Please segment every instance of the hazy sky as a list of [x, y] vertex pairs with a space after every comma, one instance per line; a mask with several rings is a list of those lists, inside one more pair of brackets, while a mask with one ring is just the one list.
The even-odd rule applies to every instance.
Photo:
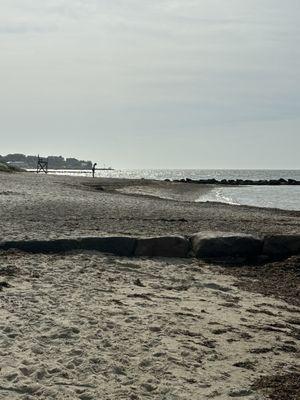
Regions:
[[300, 168], [300, 0], [36, 0], [0, 0], [0, 154], [12, 152], [52, 154], [84, 158], [122, 168]]

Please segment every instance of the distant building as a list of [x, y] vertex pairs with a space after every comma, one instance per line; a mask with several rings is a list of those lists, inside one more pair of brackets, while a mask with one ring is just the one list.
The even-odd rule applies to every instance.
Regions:
[[13, 166], [25, 169], [28, 168], [28, 164], [26, 162], [22, 161], [6, 161], [7, 164]]
[[[66, 158], [66, 159], [62, 156], [48, 156], [49, 169], [84, 169], [91, 170], [92, 166], [92, 162], [85, 160], [79, 160], [75, 158]], [[26, 169], [34, 169], [36, 168], [38, 157], [31, 155], [27, 156], [23, 154], [9, 154], [5, 156], [0, 156], [0, 161], [11, 165]]]

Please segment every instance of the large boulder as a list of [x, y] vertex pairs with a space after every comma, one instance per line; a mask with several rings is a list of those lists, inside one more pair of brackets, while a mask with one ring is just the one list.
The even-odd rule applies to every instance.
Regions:
[[257, 258], [262, 252], [263, 241], [257, 237], [247, 234], [239, 233], [217, 232], [201, 232], [191, 236], [192, 249], [196, 257], [201, 258], [236, 257]]
[[300, 235], [274, 235], [266, 236], [264, 240], [263, 253], [264, 254], [272, 258], [283, 257], [300, 254]]
[[137, 239], [137, 245], [135, 251], [135, 256], [161, 257], [187, 257], [190, 249], [190, 244], [188, 239], [182, 236], [177, 236], [166, 236], [145, 238], [141, 238]]
[[121, 256], [126, 256], [128, 257], [133, 255], [136, 243], [136, 238], [118, 236], [116, 237], [91, 237], [83, 238], [78, 240], [80, 249], [89, 250], [94, 250], [106, 253], [109, 253]]

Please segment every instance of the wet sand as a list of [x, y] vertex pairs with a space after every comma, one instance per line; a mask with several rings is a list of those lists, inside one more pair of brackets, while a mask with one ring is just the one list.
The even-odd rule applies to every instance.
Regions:
[[[110, 234], [133, 235], [192, 234], [198, 231], [213, 230], [253, 233], [261, 235], [269, 233], [300, 233], [300, 212], [276, 210], [216, 203], [193, 203], [194, 199], [209, 188], [191, 184], [176, 184], [163, 182], [140, 180], [108, 179], [45, 175], [38, 175], [30, 173], [14, 174], [0, 174], [0, 215], [1, 223], [0, 240], [9, 240], [43, 238], [54, 238], [103, 235]], [[153, 194], [161, 191], [184, 201], [169, 200], [155, 197], [120, 193], [120, 189], [129, 191], [132, 187], [141, 187]]]

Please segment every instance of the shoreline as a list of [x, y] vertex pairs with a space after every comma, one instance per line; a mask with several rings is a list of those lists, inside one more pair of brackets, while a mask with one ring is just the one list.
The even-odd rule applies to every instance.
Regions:
[[[16, 174], [0, 174], [0, 207], [1, 227], [0, 240], [49, 239], [104, 235], [134, 235], [157, 236], [167, 234], [181, 234], [188, 235], [196, 232], [209, 230], [248, 233], [257, 235], [300, 233], [300, 211], [292, 211], [233, 205], [218, 203], [197, 203], [190, 200], [199, 195], [200, 186], [185, 184], [173, 184], [148, 180], [132, 180], [101, 178], [86, 178], [65, 176], [20, 173]], [[176, 186], [176, 195], [189, 201], [170, 200], [132, 194], [124, 194], [119, 191], [137, 186], [149, 189], [168, 191]]]
[[[171, 183], [182, 187], [178, 190], [174, 190], [175, 187], [167, 189], [167, 188], [151, 186], [132, 186], [116, 189], [120, 193], [127, 195], [146, 197], [172, 201], [203, 203], [208, 203], [212, 205], [216, 205], [220, 204], [225, 205], [230, 205], [240, 207], [247, 207], [265, 210], [264, 209], [276, 211], [281, 211], [300, 212], [300, 204], [299, 208], [293, 207], [277, 207], [269, 205], [263, 206], [264, 205], [251, 204], [251, 200], [246, 203], [241, 203], [233, 201], [229, 199], [223, 199], [218, 200], [220, 197], [219, 193], [215, 193], [213, 197], [209, 195], [213, 193], [212, 192], [230, 188], [234, 190], [239, 188], [236, 186], [217, 186], [212, 184], [210, 185], [197, 185], [194, 189], [190, 186], [186, 187], [180, 183]], [[250, 187], [253, 188], [253, 186], [242, 186], [243, 189]]]
[[[283, 210], [300, 211], [300, 181], [290, 178], [262, 179], [258, 180], [244, 179], [192, 179], [188, 178], [178, 179], [164, 179], [162, 176], [157, 179], [134, 178], [100, 177], [95, 177], [98, 179], [106, 179], [117, 180], [125, 182], [119, 190], [123, 194], [130, 194], [160, 198], [168, 200], [200, 202], [221, 203], [226, 204]], [[89, 170], [83, 171], [72, 171], [68, 174], [68, 170], [60, 171], [57, 175], [53, 169], [52, 174], [58, 176], [67, 176], [72, 177], [85, 175], [84, 178], [90, 178]], [[290, 197], [282, 195], [283, 191], [290, 192]]]
[[193, 185], [183, 185], [180, 183], [170, 183], [162, 181], [150, 181], [150, 183], [143, 185], [141, 180], [138, 185], [126, 186], [116, 190], [121, 193], [129, 195], [148, 196], [165, 200], [170, 200], [182, 202], [196, 202], [199, 197], [207, 194], [212, 191], [215, 187], [214, 185], [210, 186], [201, 185], [197, 186]]

